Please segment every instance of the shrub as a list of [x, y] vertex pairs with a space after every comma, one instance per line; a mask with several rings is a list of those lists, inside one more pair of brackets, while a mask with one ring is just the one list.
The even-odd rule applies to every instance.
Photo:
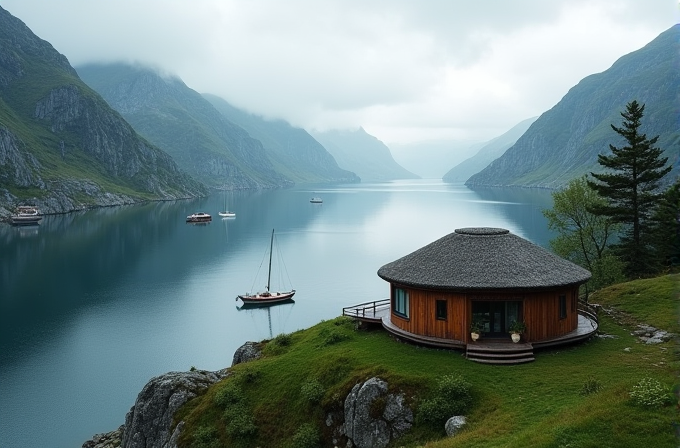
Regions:
[[313, 424], [309, 423], [303, 423], [298, 429], [294, 435], [292, 439], [291, 447], [298, 448], [317, 448], [320, 444], [320, 437], [319, 432]]
[[456, 415], [462, 415], [466, 414], [472, 404], [471, 385], [460, 376], [446, 375], [439, 379], [435, 391], [435, 397], [431, 399], [422, 400], [418, 410], [417, 419], [420, 422], [442, 427], [449, 418]]
[[257, 432], [257, 427], [255, 424], [254, 419], [250, 410], [246, 404], [241, 402], [242, 403], [236, 403], [228, 407], [224, 412], [223, 417], [226, 421], [226, 431], [231, 437], [238, 438], [246, 438], [253, 435]]
[[593, 377], [589, 377], [584, 383], [580, 391], [580, 395], [585, 396], [595, 393], [599, 392], [603, 387], [601, 383]]
[[233, 381], [227, 381], [225, 385], [215, 394], [214, 403], [224, 409], [234, 404], [239, 403], [244, 400], [245, 396], [241, 388], [238, 384]]
[[335, 344], [343, 341], [349, 339], [348, 335], [335, 328], [331, 328], [325, 327], [320, 331], [320, 335], [322, 338], [322, 346], [327, 346]]
[[202, 426], [197, 429], [193, 435], [193, 441], [190, 448], [219, 448], [220, 444], [217, 432], [215, 428], [208, 426]]
[[281, 347], [286, 347], [292, 344], [292, 336], [289, 334], [283, 334], [283, 333], [278, 335], [273, 339], [273, 343]]
[[636, 404], [642, 406], [663, 406], [671, 402], [672, 398], [669, 389], [656, 379], [646, 377], [641, 380], [635, 385], [630, 393], [631, 397]]
[[301, 389], [301, 393], [304, 398], [310, 402], [314, 404], [320, 402], [323, 397], [325, 393], [325, 389], [320, 383], [320, 382], [314, 379], [311, 379], [302, 384]]

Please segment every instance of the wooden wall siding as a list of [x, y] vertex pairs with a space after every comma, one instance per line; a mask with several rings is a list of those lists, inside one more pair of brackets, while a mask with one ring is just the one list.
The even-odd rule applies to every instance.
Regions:
[[[524, 313], [524, 319], [528, 329], [524, 335], [524, 339], [529, 342], [546, 340], [561, 336], [570, 332], [577, 328], [578, 324], [578, 313], [576, 308], [572, 308], [571, 304], [573, 299], [577, 293], [578, 289], [571, 289], [555, 290], [546, 292], [529, 294], [525, 296], [523, 309]], [[559, 319], [559, 295], [565, 295], [567, 299], [567, 314], [565, 319]]]
[[[398, 327], [410, 333], [432, 337], [460, 340], [464, 340], [466, 330], [465, 329], [467, 318], [465, 294], [438, 293], [430, 291], [407, 289], [409, 294], [410, 308], [410, 315], [408, 320], [392, 313], [392, 323]], [[445, 300], [447, 304], [447, 320], [436, 319], [436, 300]]]
[[[391, 320], [394, 325], [403, 330], [414, 334], [470, 342], [469, 327], [473, 300], [523, 300], [522, 313], [527, 329], [522, 338], [528, 342], [547, 340], [567, 334], [578, 327], [578, 313], [575, 305], [578, 295], [578, 286], [549, 291], [532, 293], [505, 292], [501, 293], [495, 292], [467, 294], [461, 293], [439, 293], [431, 291], [405, 288], [409, 293], [410, 315], [408, 320], [392, 313]], [[436, 300], [447, 300], [447, 317], [445, 321], [436, 319]], [[559, 295], [565, 295], [567, 300], [567, 316], [563, 319], [559, 318]]]

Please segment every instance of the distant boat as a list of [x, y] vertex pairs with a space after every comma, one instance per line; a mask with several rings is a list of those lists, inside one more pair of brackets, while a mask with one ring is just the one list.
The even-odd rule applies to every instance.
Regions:
[[187, 216], [186, 221], [188, 223], [204, 223], [209, 222], [212, 220], [212, 216], [210, 214], [202, 212], [198, 212]]
[[234, 217], [236, 216], [235, 212], [231, 211], [228, 210], [226, 196], [225, 199], [225, 204], [224, 211], [217, 212], [220, 217]]
[[38, 225], [42, 217], [39, 213], [38, 209], [33, 206], [18, 206], [16, 215], [10, 216], [11, 224], [17, 226], [34, 225]]
[[264, 291], [252, 294], [248, 293], [242, 295], [238, 295], [236, 298], [237, 302], [240, 298], [244, 305], [252, 306], [255, 305], [265, 306], [264, 305], [290, 301], [295, 293], [295, 289], [281, 292], [271, 292], [272, 257], [274, 246], [274, 228], [272, 232], [269, 251], [269, 264], [268, 269], [267, 284]]
[[322, 198], [318, 197], [313, 197], [310, 199], [310, 203], [323, 203], [323, 202]]

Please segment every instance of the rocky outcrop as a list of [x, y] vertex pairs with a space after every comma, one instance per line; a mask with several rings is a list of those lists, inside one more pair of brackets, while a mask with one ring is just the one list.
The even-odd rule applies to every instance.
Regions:
[[124, 427], [122, 424], [117, 430], [113, 431], [107, 433], [97, 434], [90, 440], [85, 442], [82, 446], [82, 448], [119, 448], [121, 445], [121, 441]]
[[236, 350], [233, 357], [232, 366], [242, 363], [251, 361], [257, 359], [261, 356], [261, 351], [258, 343], [249, 341], [244, 344]]
[[202, 393], [211, 385], [227, 376], [227, 372], [224, 370], [216, 372], [203, 371], [171, 372], [151, 379], [140, 392], [134, 405], [126, 415], [121, 444], [122, 448], [170, 448], [174, 446], [182, 429], [173, 427], [173, 418], [176, 411], [186, 402]]
[[348, 439], [348, 448], [384, 448], [393, 440], [398, 438], [411, 428], [413, 421], [413, 412], [406, 404], [403, 394], [388, 393], [388, 383], [378, 378], [374, 377], [361, 384], [356, 384], [345, 400], [343, 433]]

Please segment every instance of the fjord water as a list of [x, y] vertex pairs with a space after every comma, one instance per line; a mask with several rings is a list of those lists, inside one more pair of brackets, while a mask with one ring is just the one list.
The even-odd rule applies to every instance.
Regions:
[[[385, 298], [389, 293], [388, 285], [375, 274], [380, 267], [462, 227], [503, 227], [546, 248], [551, 235], [540, 210], [552, 207], [550, 192], [522, 189], [472, 191], [462, 185], [447, 185], [438, 180], [414, 180], [384, 183], [302, 187], [286, 190], [217, 193], [208, 198], [99, 209], [65, 215], [46, 216], [40, 226], [16, 228], [0, 224], [0, 448], [50, 447], [76, 448], [95, 434], [117, 429], [148, 379], [169, 371], [185, 371], [191, 368], [217, 370], [231, 365], [233, 352], [246, 341], [258, 341], [311, 326], [322, 320], [339, 316], [344, 306]], [[236, 295], [251, 290], [274, 227], [287, 274], [296, 290], [295, 303], [264, 310], [237, 310]], [[186, 215], [202, 210], [214, 216], [208, 225], [185, 224]], [[226, 208], [236, 212], [236, 218], [220, 219], [216, 213]], [[321, 196], [323, 204], [309, 203], [311, 196]]]

